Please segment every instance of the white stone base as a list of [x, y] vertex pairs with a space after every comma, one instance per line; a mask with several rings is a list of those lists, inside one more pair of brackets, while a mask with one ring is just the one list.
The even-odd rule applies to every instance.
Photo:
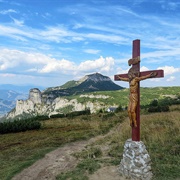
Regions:
[[152, 175], [151, 168], [151, 160], [149, 155], [143, 142], [141, 141], [132, 141], [132, 139], [128, 139], [125, 144], [124, 147], [123, 159], [122, 159], [120, 163], [119, 170], [122, 175], [123, 176], [130, 179], [137, 180], [148, 180], [152, 179], [153, 173]]

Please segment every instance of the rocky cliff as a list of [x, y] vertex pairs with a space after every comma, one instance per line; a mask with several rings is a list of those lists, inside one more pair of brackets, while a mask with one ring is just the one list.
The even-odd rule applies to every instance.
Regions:
[[[26, 100], [17, 100], [16, 105], [16, 106], [12, 111], [8, 113], [6, 118], [14, 118], [23, 115], [33, 116], [42, 115], [46, 115], [50, 116], [53, 114], [63, 113], [64, 109], [65, 108], [66, 108], [70, 111], [81, 111], [87, 109], [87, 108], [90, 109], [91, 113], [93, 113], [102, 108], [102, 103], [96, 102], [93, 103], [89, 101], [82, 103], [78, 102], [77, 99], [68, 100], [68, 99], [61, 97], [54, 98], [52, 95], [50, 96], [43, 95], [39, 89], [35, 88], [33, 89], [31, 89], [29, 93], [29, 98]], [[96, 98], [100, 98], [99, 96]]]
[[34, 116], [40, 114], [46, 113], [47, 108], [46, 105], [47, 104], [42, 104], [42, 98], [41, 91], [39, 89], [35, 88], [34, 89], [30, 89], [29, 94], [29, 98], [26, 100], [18, 100], [16, 101], [16, 105], [14, 109], [7, 114], [7, 118], [13, 118], [20, 115], [25, 114], [26, 114]]
[[[92, 114], [102, 108], [104, 108], [108, 105], [98, 101], [90, 101], [78, 102], [78, 100], [77, 99], [73, 99], [69, 100], [63, 96], [66, 96], [75, 95], [84, 96], [80, 94], [87, 92], [110, 90], [117, 90], [122, 89], [122, 87], [117, 85], [111, 81], [111, 79], [98, 73], [93, 73], [95, 74], [88, 75], [78, 81], [73, 81], [69, 82], [62, 86], [51, 88], [49, 88], [42, 92], [37, 88], [30, 89], [29, 94], [29, 98], [26, 100], [18, 100], [17, 99], [16, 106], [12, 111], [7, 114], [7, 118], [14, 118], [18, 116], [24, 115], [28, 116], [47, 115], [49, 116], [53, 114], [64, 113], [64, 112], [81, 111], [86, 109], [89, 108]], [[107, 98], [109, 97], [103, 96], [98, 96], [98, 97], [90, 95], [84, 95], [85, 96], [89, 96], [89, 98], [102, 98]]]

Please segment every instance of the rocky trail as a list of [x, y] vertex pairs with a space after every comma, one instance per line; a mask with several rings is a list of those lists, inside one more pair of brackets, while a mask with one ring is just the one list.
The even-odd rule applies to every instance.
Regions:
[[[73, 170], [76, 166], [78, 163], [80, 161], [71, 154], [82, 151], [86, 146], [95, 142], [99, 140], [112, 133], [114, 133], [112, 129], [109, 133], [104, 136], [98, 136], [86, 141], [79, 141], [67, 144], [45, 155], [45, 157], [39, 160], [29, 167], [25, 169], [21, 172], [12, 178], [12, 180], [55, 180], [57, 175], [61, 173], [61, 172], [65, 172], [69, 170]], [[106, 166], [108, 167], [103, 167], [101, 168], [93, 174], [89, 176], [89, 180], [123, 180], [125, 179], [119, 175], [117, 168], [119, 167], [115, 166]]]

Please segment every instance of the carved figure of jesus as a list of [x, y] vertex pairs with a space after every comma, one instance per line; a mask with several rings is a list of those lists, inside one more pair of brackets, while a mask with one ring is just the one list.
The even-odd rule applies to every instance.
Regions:
[[153, 72], [147, 75], [143, 76], [139, 76], [139, 72], [137, 70], [132, 67], [131, 67], [128, 72], [128, 78], [124, 78], [120, 76], [117, 77], [120, 79], [120, 80], [129, 82], [130, 93], [129, 96], [128, 113], [128, 114], [130, 121], [130, 126], [133, 127], [137, 127], [136, 116], [136, 109], [138, 102], [138, 87], [139, 89], [138, 83], [139, 81], [144, 80], [148, 78], [154, 77], [158, 74], [155, 72]]

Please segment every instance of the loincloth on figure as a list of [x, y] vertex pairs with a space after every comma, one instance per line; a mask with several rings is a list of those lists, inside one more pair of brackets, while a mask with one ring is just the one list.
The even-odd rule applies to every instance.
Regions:
[[138, 94], [136, 93], [130, 93], [129, 98], [130, 103], [133, 104], [138, 102]]

